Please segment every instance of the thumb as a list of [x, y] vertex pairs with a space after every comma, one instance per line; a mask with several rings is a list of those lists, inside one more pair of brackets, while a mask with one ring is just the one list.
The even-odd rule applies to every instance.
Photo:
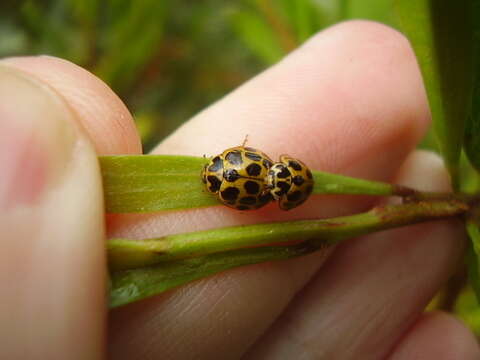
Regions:
[[103, 207], [100, 175], [95, 151], [75, 121], [75, 115], [58, 94], [44, 84], [19, 71], [0, 63], [0, 267], [0, 286], [2, 290], [0, 305], [0, 359], [96, 359], [103, 355], [105, 299], [105, 276]]

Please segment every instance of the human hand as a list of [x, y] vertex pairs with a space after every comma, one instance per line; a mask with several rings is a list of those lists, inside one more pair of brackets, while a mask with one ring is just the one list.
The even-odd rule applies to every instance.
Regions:
[[[120, 100], [100, 81], [75, 65], [51, 57], [9, 58], [0, 63], [0, 158], [3, 174], [0, 180], [0, 232], [3, 242], [0, 263], [0, 281], [3, 291], [0, 307], [0, 359], [94, 359], [108, 357], [116, 359], [187, 359], [191, 358], [308, 359], [477, 359], [480, 354], [475, 338], [459, 321], [444, 313], [423, 314], [424, 307], [449, 276], [462, 255], [461, 228], [453, 222], [436, 222], [383, 232], [349, 241], [338, 247], [324, 265], [321, 253], [286, 261], [238, 268], [188, 285], [153, 298], [111, 311], [107, 322], [105, 298], [106, 263], [101, 180], [95, 154], [139, 154], [142, 148], [130, 114]], [[429, 113], [418, 67], [409, 45], [401, 35], [382, 25], [366, 22], [347, 22], [323, 31], [291, 55], [186, 123], [153, 151], [162, 154], [215, 155], [226, 148], [239, 145], [248, 133], [250, 146], [259, 148], [275, 158], [284, 152], [303, 160], [312, 168], [369, 179], [398, 182], [426, 190], [448, 190], [447, 177], [439, 159], [433, 154], [417, 151], [408, 156], [429, 126]], [[374, 203], [367, 197], [314, 196], [298, 209], [282, 213], [274, 203], [254, 212], [240, 212], [222, 206], [181, 212], [107, 216], [108, 236], [143, 238], [241, 224], [346, 215], [368, 209]]]

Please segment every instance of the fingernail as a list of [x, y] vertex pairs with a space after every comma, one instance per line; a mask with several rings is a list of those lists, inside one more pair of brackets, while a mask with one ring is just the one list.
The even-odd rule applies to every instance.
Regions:
[[71, 112], [61, 98], [51, 89], [46, 85], [13, 68], [0, 64], [0, 209], [7, 210], [17, 206], [26, 206], [36, 204], [48, 190], [61, 179], [68, 166], [77, 137], [76, 131]]

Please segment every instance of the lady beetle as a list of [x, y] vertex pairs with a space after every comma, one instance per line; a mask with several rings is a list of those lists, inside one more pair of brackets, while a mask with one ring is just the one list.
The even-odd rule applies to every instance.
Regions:
[[279, 162], [272, 165], [268, 172], [266, 180], [266, 188], [269, 189], [273, 199], [279, 201], [279, 205], [282, 210], [289, 210], [302, 204], [308, 198], [312, 191], [314, 183], [312, 173], [304, 163], [296, 159], [290, 157], [286, 155], [282, 155]]
[[204, 167], [201, 175], [203, 183], [206, 185], [208, 191], [217, 195], [221, 202], [230, 207], [240, 210], [248, 210], [257, 209], [265, 205], [273, 199], [270, 192], [265, 186], [265, 181], [268, 172], [273, 163], [271, 159], [261, 151], [248, 147], [239, 146], [228, 149], [223, 152], [219, 155], [212, 158]]

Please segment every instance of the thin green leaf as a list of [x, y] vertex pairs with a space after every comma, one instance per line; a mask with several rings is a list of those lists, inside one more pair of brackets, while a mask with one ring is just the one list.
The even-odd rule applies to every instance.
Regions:
[[100, 157], [107, 214], [108, 213], [151, 212], [163, 210], [170, 210], [217, 205], [218, 203], [214, 197], [209, 195], [200, 179], [201, 170], [207, 159], [184, 156], [170, 156], [142, 155], [140, 156], [110, 156]]
[[464, 151], [462, 154], [460, 160], [460, 174], [461, 182], [460, 191], [467, 194], [474, 194], [479, 192], [480, 188], [480, 175], [477, 171], [472, 165], [472, 164], [468, 159]]
[[[451, 201], [436, 201], [381, 207], [376, 208], [366, 213], [326, 220], [313, 220], [231, 227], [169, 236], [154, 240], [139, 241], [122, 239], [110, 241], [108, 245], [110, 267], [114, 269], [126, 269], [137, 266], [137, 269], [112, 271], [111, 306], [118, 306], [156, 294], [197, 279], [235, 267], [268, 261], [286, 259], [328, 247], [345, 239], [380, 230], [462, 214], [467, 210], [465, 203]], [[303, 241], [302, 243], [286, 246], [259, 246], [267, 244], [291, 243], [293, 241]]]
[[317, 171], [312, 171], [315, 180], [313, 192], [315, 194], [346, 194], [355, 195], [359, 194], [364, 195], [371, 195], [382, 196], [395, 195], [400, 187], [385, 183], [360, 179], [329, 173]]
[[473, 247], [474, 252], [479, 256], [480, 256], [480, 231], [479, 227], [476, 222], [473, 221], [469, 219], [466, 223], [467, 231], [467, 232], [470, 237]]
[[456, 302], [454, 311], [455, 315], [462, 320], [478, 337], [480, 334], [480, 308], [478, 305], [479, 303], [475, 294], [471, 286], [466, 286], [462, 291]]
[[427, 93], [436, 134], [440, 149], [450, 173], [454, 187], [458, 188], [458, 165], [464, 131], [464, 125], [470, 112], [473, 68], [473, 28], [471, 16], [471, 1], [427, 0], [396, 0], [400, 24], [413, 46], [422, 72]]
[[467, 122], [465, 132], [464, 145], [465, 151], [471, 163], [477, 171], [480, 171], [480, 0], [473, 0], [474, 7], [472, 12], [474, 20], [474, 65], [475, 75], [474, 73], [472, 104], [472, 110]]
[[110, 295], [110, 307], [116, 307], [146, 298], [198, 279], [206, 277], [231, 268], [268, 261], [281, 260], [306, 254], [321, 248], [321, 244], [313, 242], [284, 247], [279, 246], [250, 249], [243, 249], [209, 255], [172, 262], [168, 262], [152, 267], [113, 272], [111, 276], [112, 284]]
[[479, 262], [480, 248], [480, 231], [478, 225], [474, 221], [468, 220], [466, 226], [467, 232], [471, 241], [469, 242], [467, 250], [467, 259], [469, 280], [472, 287], [476, 295], [478, 303], [480, 303], [480, 266]]
[[[100, 157], [100, 161], [103, 178], [106, 207], [107, 213], [151, 212], [165, 210], [174, 210], [219, 205], [218, 201], [212, 194], [208, 193], [200, 179], [200, 171], [207, 160], [199, 157], [154, 155], [140, 155], [138, 156], [108, 156]], [[397, 191], [398, 187], [383, 183], [352, 178], [344, 176], [313, 171], [315, 183], [313, 192], [317, 194], [349, 194], [392, 195]]]

